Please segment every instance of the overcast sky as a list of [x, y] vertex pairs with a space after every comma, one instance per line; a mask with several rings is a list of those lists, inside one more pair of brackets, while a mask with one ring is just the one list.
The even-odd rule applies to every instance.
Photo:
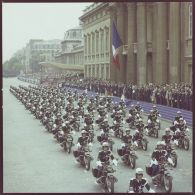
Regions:
[[93, 3], [87, 2], [89, 3], [3, 3], [3, 14], [2, 18], [3, 32], [3, 62], [11, 58], [14, 53], [18, 50], [26, 46], [26, 43], [31, 39], [42, 39], [46, 40], [55, 39], [64, 39], [64, 32], [70, 28], [74, 27], [79, 25], [79, 17], [83, 14], [82, 10], [87, 6]]

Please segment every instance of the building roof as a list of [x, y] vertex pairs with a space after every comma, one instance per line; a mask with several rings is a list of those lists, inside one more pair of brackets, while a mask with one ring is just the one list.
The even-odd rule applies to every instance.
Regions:
[[39, 65], [46, 67], [50, 67], [62, 69], [71, 70], [84, 71], [84, 66], [82, 65], [69, 64], [65, 64], [54, 62], [40, 62]]

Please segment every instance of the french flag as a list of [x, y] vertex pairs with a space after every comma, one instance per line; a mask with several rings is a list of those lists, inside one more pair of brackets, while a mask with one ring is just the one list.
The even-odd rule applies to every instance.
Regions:
[[119, 57], [119, 49], [122, 45], [122, 43], [118, 33], [114, 22], [113, 21], [112, 30], [112, 46], [113, 58], [113, 62], [120, 71], [121, 64], [120, 66]]

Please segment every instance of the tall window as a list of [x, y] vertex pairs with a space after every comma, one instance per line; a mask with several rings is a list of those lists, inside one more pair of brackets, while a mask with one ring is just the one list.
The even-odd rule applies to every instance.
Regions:
[[109, 47], [109, 29], [106, 29], [106, 51], [110, 50], [108, 49]]
[[99, 53], [99, 32], [97, 32], [96, 35], [96, 53]]
[[101, 44], [101, 51], [102, 53], [104, 48], [103, 47], [104, 43], [103, 39], [104, 35], [102, 30], [101, 35], [101, 42], [100, 40]]
[[92, 54], [91, 53], [91, 38], [89, 34], [88, 36], [88, 55]]
[[96, 53], [95, 52], [94, 49], [95, 51], [95, 35], [96, 34], [92, 33], [92, 54]]
[[85, 56], [87, 52], [87, 36], [84, 36], [85, 44], [84, 43], [85, 52]]
[[192, 37], [192, 3], [190, 3], [189, 6], [189, 37]]

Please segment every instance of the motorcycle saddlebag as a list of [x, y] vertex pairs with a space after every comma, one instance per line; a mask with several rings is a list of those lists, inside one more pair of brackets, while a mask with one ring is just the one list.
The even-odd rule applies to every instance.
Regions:
[[101, 136], [97, 136], [97, 139], [100, 143], [102, 141]]
[[152, 174], [152, 167], [146, 166], [146, 173], [151, 176]]
[[121, 149], [117, 149], [117, 152], [119, 156], [123, 156], [124, 154], [123, 155], [123, 150]]
[[99, 172], [97, 168], [92, 168], [92, 172], [93, 176], [97, 178], [101, 176], [101, 174], [99, 174]]
[[78, 158], [77, 157], [79, 156], [79, 152], [76, 150], [74, 150], [73, 153], [74, 157]]
[[126, 119], [126, 122], [129, 123], [130, 123], [130, 119]]
[[96, 123], [97, 124], [99, 124], [99, 120], [97, 118]]

